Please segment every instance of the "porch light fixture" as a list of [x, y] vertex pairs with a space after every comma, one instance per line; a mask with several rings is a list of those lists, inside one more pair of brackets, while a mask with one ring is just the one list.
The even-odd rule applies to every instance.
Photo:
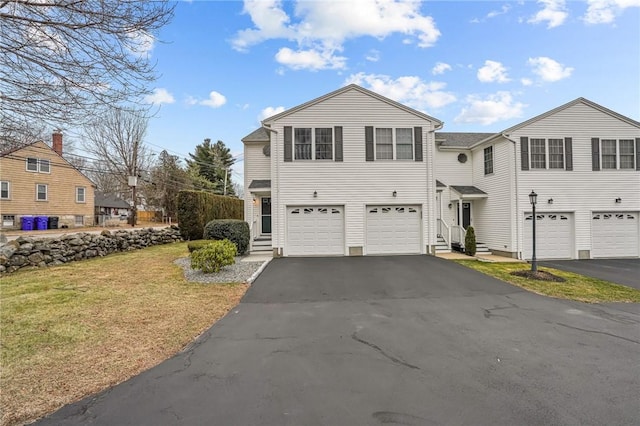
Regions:
[[547, 202], [549, 203], [547, 204], [553, 204], [554, 201], [553, 198], [549, 198]]
[[393, 197], [397, 197], [397, 191], [394, 190], [392, 194]]
[[532, 226], [533, 226], [532, 230], [533, 242], [532, 264], [531, 269], [532, 272], [537, 272], [536, 246], [536, 212], [537, 194], [532, 190], [529, 195], [529, 199], [532, 206], [533, 216]]
[[615, 200], [615, 204], [616, 203], [618, 204], [622, 202], [622, 199], [619, 197], [618, 196]]
[[316, 198], [317, 198], [318, 194], [317, 191], [314, 191], [313, 193], [313, 197]]
[[449, 209], [452, 209], [452, 205], [453, 207], [452, 203], [449, 203], [448, 206]]

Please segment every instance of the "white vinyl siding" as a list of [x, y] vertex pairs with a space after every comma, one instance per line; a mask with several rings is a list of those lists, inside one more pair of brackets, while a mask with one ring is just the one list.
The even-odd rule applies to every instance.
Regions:
[[7, 200], [11, 198], [10, 186], [10, 182], [8, 181], [1, 181], [0, 184], [0, 199], [4, 199]]
[[393, 160], [393, 143], [392, 128], [375, 128], [375, 135], [376, 160]]
[[252, 229], [252, 232], [257, 233], [259, 229], [260, 212], [259, 195], [253, 193], [249, 186], [253, 180], [267, 180], [271, 179], [271, 163], [273, 156], [273, 147], [270, 148], [271, 152], [271, 156], [267, 157], [264, 153], [265, 147], [269, 144], [265, 142], [263, 143], [258, 142], [254, 143], [250, 142], [244, 144], [244, 156], [245, 162], [244, 183], [245, 197], [244, 208], [245, 210], [244, 217]]
[[[508, 137], [516, 143], [517, 155], [515, 159], [519, 192], [517, 196], [518, 216], [523, 221], [524, 212], [531, 211], [528, 195], [533, 189], [538, 195], [537, 211], [544, 213], [551, 211], [572, 213], [574, 222], [574, 256], [593, 257], [591, 229], [593, 211], [607, 211], [614, 208], [629, 211], [640, 211], [640, 171], [625, 169], [624, 173], [616, 169], [604, 169], [600, 161], [601, 170], [593, 171], [592, 162], [592, 139], [609, 140], [635, 140], [640, 134], [640, 129], [632, 124], [583, 103], [578, 103], [513, 131]], [[524, 136], [530, 138], [546, 138], [550, 135], [572, 137], [572, 149], [573, 171], [569, 172], [558, 169], [549, 169], [545, 171], [533, 173], [521, 170], [520, 138]], [[520, 225], [518, 251], [522, 251], [523, 230]], [[615, 198], [621, 198], [622, 203], [616, 203]], [[493, 192], [486, 190], [493, 199]], [[548, 199], [553, 199], [553, 204], [548, 203]]]

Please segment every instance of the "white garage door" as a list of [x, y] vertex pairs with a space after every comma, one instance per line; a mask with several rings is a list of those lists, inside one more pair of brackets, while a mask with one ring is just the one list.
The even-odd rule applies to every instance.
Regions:
[[638, 230], [639, 214], [636, 212], [598, 212], [592, 214], [592, 257], [596, 258], [605, 257], [639, 257], [639, 252]]
[[421, 210], [419, 206], [367, 206], [366, 211], [366, 254], [419, 254], [421, 250]]
[[305, 207], [287, 207], [287, 245], [285, 255], [344, 255], [344, 206], [307, 206]]
[[[573, 258], [573, 243], [574, 239], [573, 234], [573, 213], [536, 213], [536, 255], [537, 259], [569, 259]], [[524, 257], [529, 260], [532, 256], [532, 221], [533, 217], [531, 213], [525, 214], [524, 227]]]

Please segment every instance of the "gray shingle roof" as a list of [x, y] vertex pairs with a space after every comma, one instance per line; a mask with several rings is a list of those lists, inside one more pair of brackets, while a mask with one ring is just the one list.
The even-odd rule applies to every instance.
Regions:
[[496, 134], [494, 133], [477, 133], [455, 132], [436, 132], [435, 137], [436, 141], [443, 147], [456, 147], [467, 148], [480, 141]]
[[132, 207], [125, 201], [113, 195], [106, 195], [101, 192], [97, 191], [96, 190], [95, 195], [94, 205], [99, 207], [118, 208], [128, 209]]
[[438, 180], [436, 180], [436, 187], [446, 187], [446, 185], [445, 184]]
[[249, 186], [249, 189], [262, 188], [270, 188], [271, 186], [271, 180], [252, 180]]
[[457, 192], [462, 195], [486, 195], [486, 192], [485, 192], [474, 186], [453, 186], [453, 185], [449, 187], [453, 189]]
[[267, 141], [267, 143], [270, 139], [268, 131], [262, 127], [260, 127], [252, 132], [248, 135], [241, 139], [242, 142], [260, 142]]

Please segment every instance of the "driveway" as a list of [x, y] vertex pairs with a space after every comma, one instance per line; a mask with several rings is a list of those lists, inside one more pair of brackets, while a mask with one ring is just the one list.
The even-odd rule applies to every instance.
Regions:
[[638, 365], [640, 310], [637, 305], [625, 305], [626, 312], [613, 305], [580, 304], [537, 296], [445, 260], [426, 256], [274, 259], [255, 282], [239, 305], [183, 352], [152, 369], [101, 394], [68, 406], [38, 423], [44, 425], [92, 424], [97, 425], [391, 425], [487, 424], [502, 425], [577, 424], [636, 424], [640, 414], [640, 375]]
[[604, 259], [570, 260], [546, 261], [541, 262], [541, 265], [604, 280], [640, 289], [640, 258], [629, 258], [621, 259]]

